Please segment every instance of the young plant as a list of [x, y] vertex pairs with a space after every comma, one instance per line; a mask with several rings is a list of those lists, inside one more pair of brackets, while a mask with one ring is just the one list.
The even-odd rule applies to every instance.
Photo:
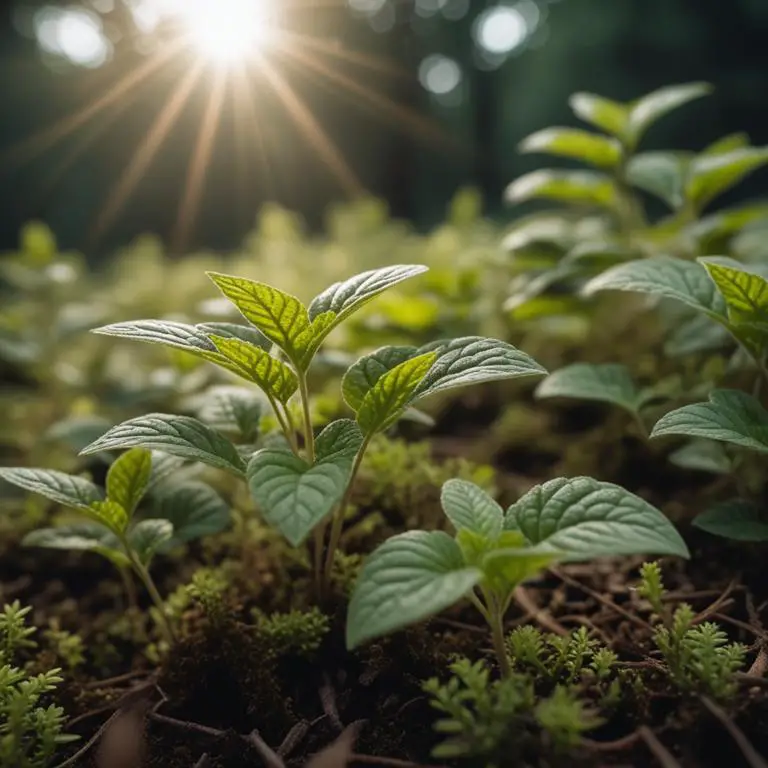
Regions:
[[[116, 324], [99, 329], [98, 333], [164, 344], [210, 361], [259, 387], [265, 393], [282, 431], [284, 443], [254, 450], [252, 446], [237, 446], [213, 428], [189, 416], [152, 414], [119, 424], [85, 449], [84, 453], [143, 446], [224, 469], [247, 481], [250, 492], [265, 519], [297, 547], [315, 531], [315, 577], [321, 593], [329, 582], [352, 484], [370, 440], [394, 424], [402, 415], [426, 397], [464, 385], [547, 373], [532, 358], [504, 342], [477, 336], [437, 342], [420, 347], [388, 346], [362, 357], [347, 370], [342, 381], [342, 396], [356, 418], [336, 420], [315, 437], [311, 416], [308, 374], [312, 361], [329, 333], [347, 318], [385, 290], [426, 271], [426, 266], [406, 265], [372, 270], [333, 285], [312, 300], [308, 308], [297, 298], [264, 283], [217, 273], [208, 275], [250, 324], [186, 324], [149, 320]], [[332, 516], [332, 524], [323, 563], [326, 521]], [[303, 426], [298, 430], [293, 415], [296, 399]]]
[[648, 552], [689, 557], [687, 546], [669, 521], [653, 506], [618, 486], [585, 477], [556, 479], [535, 487], [506, 510], [476, 485], [453, 479], [443, 486], [441, 506], [457, 532], [454, 538], [442, 531], [411, 531], [391, 537], [374, 552], [365, 563], [350, 602], [346, 635], [348, 648], [428, 618], [466, 597], [472, 602], [489, 625], [499, 666], [506, 677], [511, 671], [504, 638], [504, 616], [512, 600], [515, 587], [557, 560], [580, 561], [602, 556], [635, 554]]

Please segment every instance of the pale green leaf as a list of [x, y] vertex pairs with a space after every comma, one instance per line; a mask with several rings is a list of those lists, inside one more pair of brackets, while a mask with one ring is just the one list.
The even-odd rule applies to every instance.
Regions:
[[746, 322], [757, 322], [768, 323], [768, 280], [748, 266], [731, 259], [710, 257], [697, 259], [704, 267], [724, 298], [726, 303], [730, 320], [735, 323]]
[[100, 488], [85, 478], [78, 477], [54, 470], [38, 468], [22, 468], [0, 467], [0, 478], [24, 490], [39, 494], [57, 503], [80, 510], [88, 510], [92, 504], [104, 499], [104, 494]]
[[496, 540], [501, 533], [504, 514], [500, 505], [482, 489], [473, 483], [459, 479], [451, 479], [443, 484], [441, 492], [441, 503], [443, 510], [457, 531], [468, 530], [492, 541]]
[[108, 559], [117, 566], [125, 568], [130, 566], [130, 562], [117, 536], [100, 523], [78, 523], [40, 529], [28, 533], [22, 540], [22, 545], [70, 551], [93, 551]]
[[614, 181], [608, 176], [598, 172], [561, 170], [550, 169], [534, 171], [520, 177], [510, 184], [505, 191], [505, 197], [508, 202], [517, 203], [540, 198], [574, 204], [615, 208], [619, 202]]
[[193, 417], [154, 413], [120, 423], [81, 451], [84, 455], [110, 450], [139, 447], [162, 451], [189, 460], [199, 462], [230, 471], [240, 476], [244, 475], [245, 466], [235, 446], [218, 432]]
[[595, 557], [643, 554], [689, 556], [687, 547], [675, 528], [660, 511], [642, 499], [617, 485], [600, 481], [587, 477], [558, 478], [533, 488], [507, 510], [507, 515], [532, 544], [545, 544], [552, 549], [562, 551], [565, 559], [570, 561], [587, 560]]
[[606, 132], [620, 138], [624, 136], [629, 118], [629, 109], [623, 104], [594, 94], [583, 92], [573, 93], [568, 102], [577, 117]]
[[683, 435], [708, 439], [730, 443], [761, 452], [768, 453], [768, 412], [757, 399], [742, 391], [730, 389], [720, 389], [711, 391], [708, 403], [698, 403], [685, 406], [668, 413], [657, 422], [651, 433], [651, 438], [669, 435]]
[[499, 548], [487, 553], [483, 559], [481, 567], [485, 577], [493, 587], [499, 589], [510, 590], [524, 581], [537, 576], [546, 568], [567, 555], [555, 549], [546, 544], [531, 547]]
[[424, 379], [437, 357], [437, 353], [431, 352], [411, 358], [396, 366], [381, 376], [366, 394], [356, 415], [357, 421], [363, 433], [368, 436], [385, 429], [397, 419], [412, 399], [415, 392]]
[[751, 144], [748, 134], [741, 132], [736, 132], [722, 137], [709, 145], [700, 153], [700, 156], [712, 156], [729, 153], [735, 150], [747, 147]]
[[353, 464], [363, 438], [356, 423], [346, 419], [333, 422], [318, 437], [316, 443], [316, 461], [313, 466], [289, 450], [273, 448], [263, 449], [254, 454], [247, 468], [248, 483], [251, 495], [258, 505], [264, 518], [281, 532], [292, 545], [297, 546], [302, 543], [318, 523], [330, 514], [343, 495], [349, 481]]
[[692, 153], [655, 151], [638, 154], [632, 157], [626, 167], [626, 180], [632, 185], [658, 197], [674, 209], [680, 208], [685, 200], [685, 185], [688, 169], [693, 157]]
[[745, 147], [721, 154], [700, 156], [692, 163], [685, 193], [699, 208], [703, 208], [714, 199], [768, 162], [768, 148]]
[[622, 153], [621, 144], [615, 139], [578, 129], [566, 128], [546, 128], [529, 136], [522, 141], [519, 146], [520, 151], [525, 153], [540, 152], [576, 159], [598, 167], [613, 168], [620, 162]]
[[163, 486], [156, 495], [153, 507], [153, 517], [170, 521], [173, 527], [173, 539], [167, 543], [169, 547], [201, 537], [218, 533], [226, 529], [230, 523], [230, 506], [214, 489], [202, 482], [190, 481], [182, 483], [170, 483]]
[[423, 620], [450, 606], [462, 598], [480, 581], [482, 574], [479, 569], [465, 566], [459, 545], [445, 532], [410, 531], [392, 537], [373, 552], [366, 560], [352, 595], [348, 611], [346, 635], [347, 648], [352, 649], [366, 641], [386, 634]]
[[703, 439], [694, 439], [669, 455], [670, 463], [685, 469], [709, 472], [716, 474], [728, 475], [732, 470], [732, 464], [722, 445], [714, 441]]
[[120, 456], [113, 462], [108, 471], [106, 481], [106, 489], [108, 499], [119, 504], [131, 517], [146, 491], [151, 474], [152, 466], [152, 457], [150, 451], [143, 448], [133, 448]]
[[538, 385], [534, 395], [539, 399], [557, 397], [573, 398], [613, 403], [636, 415], [644, 401], [643, 395], [638, 389], [628, 369], [622, 364], [597, 364], [575, 363], [552, 373]]
[[129, 525], [129, 515], [126, 509], [122, 505], [115, 501], [108, 499], [107, 500], [94, 502], [86, 513], [84, 510], [84, 514], [93, 520], [103, 525], [116, 534], [123, 534]]
[[256, 328], [251, 325], [246, 325], [241, 323], [223, 322], [206, 322], [195, 325], [197, 329], [203, 332], [209, 337], [216, 336], [228, 339], [236, 339], [244, 343], [250, 344], [268, 351], [272, 347], [272, 342], [262, 333]]
[[158, 550], [165, 544], [170, 541], [173, 535], [173, 526], [170, 521], [163, 519], [145, 519], [138, 522], [130, 531], [128, 535], [128, 543], [143, 565], [147, 566]]
[[762, 508], [750, 502], [738, 499], [734, 499], [719, 503], [695, 517], [692, 524], [700, 529], [725, 538], [739, 541], [760, 542], [768, 541], [768, 518]]
[[400, 364], [410, 359], [418, 354], [418, 348], [410, 346], [387, 346], [361, 358], [348, 369], [342, 380], [342, 395], [348, 406], [357, 412], [360, 408], [366, 395], [375, 385], [379, 378]]
[[286, 403], [298, 388], [298, 379], [292, 370], [285, 364], [261, 348], [234, 338], [227, 338], [211, 335], [211, 339], [219, 352], [239, 369], [240, 375], [256, 384], [269, 396], [282, 403]]

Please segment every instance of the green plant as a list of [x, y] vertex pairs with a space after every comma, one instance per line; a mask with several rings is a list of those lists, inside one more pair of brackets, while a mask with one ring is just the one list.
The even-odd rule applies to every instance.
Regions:
[[63, 680], [59, 675], [61, 669], [54, 669], [38, 674], [30, 674], [15, 663], [20, 652], [35, 648], [36, 644], [31, 638], [36, 629], [26, 626], [25, 619], [31, 608], [21, 608], [18, 601], [4, 607], [0, 615], [0, 765], [16, 768], [45, 768], [49, 765], [57, 746], [77, 738], [62, 733], [65, 718], [63, 708], [45, 702]]
[[310, 656], [316, 652], [330, 629], [330, 622], [328, 617], [315, 607], [305, 611], [296, 610], [285, 613], [276, 613], [267, 615], [257, 609], [252, 612], [258, 632], [269, 641], [269, 648], [278, 655], [284, 655], [290, 652], [305, 656]]
[[479, 487], [465, 481], [451, 480], [442, 487], [442, 508], [457, 531], [455, 538], [444, 532], [411, 531], [391, 537], [370, 555], [363, 568], [350, 603], [347, 622], [347, 645], [351, 649], [363, 642], [424, 619], [467, 597], [476, 606], [490, 627], [498, 662], [505, 676], [511, 673], [504, 637], [503, 620], [516, 586], [557, 560], [579, 561], [605, 555], [633, 554], [650, 551], [684, 557], [690, 556], [684, 541], [663, 514], [642, 499], [615, 485], [585, 477], [556, 479], [533, 488], [506, 511]]
[[[315, 546], [314, 575], [321, 595], [330, 579], [351, 487], [369, 442], [425, 397], [471, 383], [544, 374], [544, 370], [528, 356], [505, 342], [478, 337], [467, 337], [428, 344], [422, 347], [387, 346], [361, 358], [344, 373], [342, 395], [356, 418], [333, 421], [315, 438], [311, 416], [308, 373], [312, 362], [327, 336], [352, 314], [387, 289], [424, 272], [426, 267], [406, 265], [369, 271], [328, 287], [306, 307], [299, 299], [264, 283], [218, 273], [208, 275], [250, 324], [187, 325], [175, 322], [148, 320], [111, 325], [97, 330], [102, 334], [159, 343], [191, 353], [257, 385], [264, 393], [282, 429], [282, 440], [254, 451], [251, 446], [236, 446], [216, 430], [193, 417], [153, 414], [121, 423], [83, 450], [85, 454], [138, 446], [158, 450], [226, 470], [247, 481], [252, 496], [266, 520], [280, 530], [292, 545], [301, 545], [314, 530]], [[303, 446], [299, 442], [294, 410], [301, 414]], [[333, 517], [324, 560], [326, 520]]]

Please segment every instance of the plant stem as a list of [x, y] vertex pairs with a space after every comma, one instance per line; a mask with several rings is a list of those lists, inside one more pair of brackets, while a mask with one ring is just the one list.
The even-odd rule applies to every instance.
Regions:
[[176, 636], [172, 626], [165, 612], [164, 602], [148, 570], [138, 559], [126, 539], [123, 538], [123, 546], [135, 572], [144, 585], [148, 592], [158, 611], [161, 621], [161, 629], [167, 640], [172, 644], [176, 642]]
[[315, 460], [315, 451], [314, 436], [311, 418], [308, 387], [306, 374], [302, 372], [298, 375], [299, 383], [299, 389], [304, 419], [304, 428], [305, 446], [307, 454], [307, 459], [310, 464], [314, 464]]
[[129, 609], [138, 610], [138, 603], [136, 589], [134, 581], [133, 581], [130, 569], [125, 567], [119, 567], [118, 569], [123, 583], [127, 598], [128, 605]]
[[298, 454], [298, 446], [296, 440], [295, 430], [291, 423], [287, 407], [284, 414], [281, 410], [280, 406], [276, 400], [270, 395], [267, 396], [281, 428], [290, 446], [294, 453]]
[[504, 632], [504, 613], [495, 599], [490, 607], [490, 621], [492, 633], [492, 640], [502, 677], [507, 678], [511, 677], [512, 672], [507, 653], [506, 648]]
[[370, 439], [369, 437], [365, 437], [355, 457], [348, 483], [343, 496], [333, 515], [330, 537], [326, 553], [325, 564], [320, 584], [321, 594], [325, 594], [330, 584], [335, 555], [341, 536], [346, 509], [349, 503], [354, 483]]

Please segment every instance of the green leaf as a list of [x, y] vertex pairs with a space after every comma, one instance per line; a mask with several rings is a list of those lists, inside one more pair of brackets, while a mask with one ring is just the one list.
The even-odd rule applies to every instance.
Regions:
[[286, 403], [298, 388], [298, 379], [292, 370], [282, 362], [261, 348], [234, 338], [227, 338], [211, 335], [211, 340], [216, 347], [217, 351], [238, 368], [243, 377], [256, 384], [269, 396], [282, 403]]
[[439, 341], [426, 345], [418, 350], [419, 354], [436, 351], [438, 357], [417, 389], [412, 404], [418, 400], [436, 393], [465, 386], [523, 377], [544, 375], [548, 372], [528, 355], [509, 344], [495, 339], [476, 336], [453, 339], [449, 341]]
[[731, 461], [723, 448], [719, 443], [703, 439], [697, 439], [689, 442], [669, 455], [670, 463], [685, 469], [694, 470], [726, 475], [731, 473], [732, 467]]
[[700, 210], [714, 199], [768, 162], [768, 148], [744, 147], [725, 153], [700, 156], [692, 163], [686, 188], [687, 197], [695, 203]]
[[651, 433], [651, 438], [669, 435], [683, 435], [703, 438], [730, 443], [761, 452], [768, 453], [768, 412], [757, 399], [739, 390], [720, 389], [711, 391], [708, 403], [698, 403], [685, 406], [668, 413], [657, 422]]
[[369, 436], [385, 429], [398, 419], [413, 397], [414, 393], [424, 379], [437, 357], [437, 353], [431, 352], [414, 357], [400, 364], [388, 371], [378, 379], [373, 387], [366, 394], [356, 415], [357, 421], [364, 435]]
[[349, 481], [355, 457], [362, 443], [363, 437], [356, 423], [350, 420], [344, 419], [332, 423], [321, 432], [316, 441], [316, 461], [313, 466], [287, 449], [263, 449], [254, 454], [246, 469], [250, 492], [266, 520], [280, 531], [292, 545], [297, 546], [302, 543], [318, 523], [330, 514], [343, 495]]
[[426, 272], [428, 268], [422, 265], [395, 265], [361, 273], [346, 280], [334, 284], [313, 299], [308, 310], [309, 319], [314, 323], [319, 316], [325, 313], [332, 313], [332, 324], [324, 326], [321, 333], [315, 336], [314, 343], [316, 347], [333, 328], [374, 298], [386, 290], [406, 280]]
[[143, 565], [147, 566], [158, 550], [173, 537], [173, 526], [171, 522], [163, 519], [146, 519], [138, 522], [131, 530], [128, 535], [128, 543]]
[[679, 209], [685, 201], [685, 181], [692, 157], [691, 153], [654, 151], [643, 153], [633, 156], [626, 166], [626, 180], [634, 186], [658, 197], [668, 204], [673, 209]]
[[623, 364], [597, 364], [575, 363], [552, 373], [540, 383], [535, 391], [535, 397], [539, 399], [555, 397], [564, 397], [598, 401], [615, 404], [636, 416], [645, 399], [643, 393], [637, 388], [629, 371]]
[[565, 557], [565, 553], [559, 551], [547, 545], [543, 544], [532, 547], [516, 548], [502, 548], [494, 550], [485, 555], [481, 567], [486, 578], [494, 588], [504, 590], [511, 589], [526, 580], [536, 576], [553, 563]]
[[99, 523], [77, 523], [72, 524], [40, 529], [28, 533], [22, 540], [22, 545], [73, 551], [93, 551], [107, 558], [119, 567], [127, 567], [130, 563], [116, 535]]
[[263, 396], [261, 392], [241, 387], [225, 386], [219, 386], [208, 390], [204, 400], [197, 413], [198, 417], [215, 429], [225, 432], [239, 433], [245, 441], [255, 442], [259, 434], [259, 430], [263, 409]]
[[622, 153], [620, 143], [614, 139], [582, 130], [567, 128], [548, 128], [539, 131], [525, 138], [519, 145], [519, 150], [524, 153], [541, 152], [575, 159], [598, 167], [613, 168], [620, 162]]
[[461, 551], [457, 543], [445, 532], [410, 531], [392, 537], [373, 552], [366, 560], [352, 595], [348, 611], [346, 635], [347, 649], [353, 649], [366, 641], [386, 634], [423, 620], [450, 606], [466, 595], [482, 578], [480, 569], [465, 566]]
[[171, 483], [162, 487], [156, 496], [153, 508], [153, 517], [170, 521], [173, 527], [173, 536], [166, 546], [170, 548], [184, 542], [221, 532], [229, 526], [231, 517], [229, 504], [212, 488], [204, 483], [195, 481], [180, 483]]
[[660, 297], [674, 299], [703, 312], [721, 322], [725, 319], [725, 302], [708, 276], [706, 271], [700, 264], [672, 257], [660, 256], [659, 257], [636, 260], [612, 268], [589, 281], [582, 290], [583, 295], [589, 296], [604, 290], [614, 290], [644, 293]]
[[764, 513], [763, 509], [752, 503], [738, 499], [733, 499], [715, 505], [693, 519], [693, 525], [700, 529], [725, 538], [739, 541], [762, 542], [768, 541], [768, 519]]
[[173, 455], [160, 451], [152, 451], [152, 457], [151, 472], [149, 481], [147, 485], [147, 492], [152, 492], [170, 476], [178, 473], [185, 464], [185, 459], [181, 457]]
[[700, 156], [713, 156], [728, 153], [735, 150], [747, 147], [751, 144], [748, 134], [741, 132], [736, 132], [727, 135], [717, 140], [706, 147], [700, 154]]
[[505, 197], [508, 202], [516, 203], [539, 198], [574, 204], [615, 208], [618, 203], [616, 188], [611, 178], [605, 174], [589, 171], [550, 170], [533, 171], [520, 177], [510, 184], [505, 191]]
[[301, 361], [308, 339], [305, 334], [310, 328], [310, 319], [306, 308], [299, 299], [264, 283], [254, 281], [239, 277], [209, 271], [208, 275], [225, 297], [231, 301], [249, 322], [253, 323], [267, 338], [278, 346], [296, 365]]
[[241, 323], [221, 322], [205, 322], [197, 325], [196, 328], [202, 331], [209, 337], [216, 336], [228, 339], [235, 339], [240, 341], [260, 348], [269, 351], [272, 345], [271, 341], [255, 327]]
[[120, 456], [113, 462], [108, 471], [106, 481], [106, 489], [108, 499], [120, 505], [127, 513], [129, 518], [134, 513], [146, 490], [151, 475], [152, 463], [152, 457], [150, 451], [142, 448], [133, 448]]
[[691, 101], [712, 93], [712, 85], [702, 82], [693, 83], [669, 86], [661, 88], [642, 97], [631, 104], [624, 134], [626, 142], [632, 147], [636, 146], [640, 139], [650, 126], [665, 115]]
[[573, 94], [569, 100], [569, 104], [576, 116], [608, 133], [618, 137], [624, 136], [629, 118], [629, 109], [623, 104], [591, 93], [579, 92]]
[[120, 423], [81, 451], [81, 455], [93, 454], [100, 451], [139, 447], [162, 451], [176, 456], [233, 472], [244, 477], [245, 466], [235, 446], [218, 432], [193, 417], [154, 413]]
[[43, 496], [48, 499], [60, 504], [80, 510], [89, 510], [92, 504], [104, 499], [104, 494], [100, 488], [88, 480], [58, 471], [38, 468], [22, 468], [0, 467], [0, 478], [20, 488]]
[[411, 346], [387, 346], [361, 358], [348, 369], [342, 380], [342, 394], [346, 403], [355, 413], [359, 410], [366, 396], [380, 378], [395, 367], [418, 355], [418, 348]]
[[735, 323], [748, 322], [768, 323], [768, 280], [748, 267], [732, 259], [711, 257], [697, 259], [703, 265], [725, 300], [730, 320]]
[[458, 479], [451, 479], [443, 484], [441, 492], [441, 503], [443, 510], [457, 531], [468, 530], [494, 542], [501, 533], [504, 514], [500, 505], [482, 489], [473, 483]]
[[589, 560], [595, 557], [637, 554], [672, 555], [688, 558], [689, 552], [684, 542], [668, 519], [657, 509], [639, 497], [614, 484], [601, 482], [588, 477], [558, 478], [533, 488], [507, 510], [507, 515], [532, 544], [545, 544], [553, 550], [561, 550], [569, 561]]
[[109, 530], [118, 535], [123, 534], [127, 528], [129, 523], [129, 515], [126, 509], [122, 505], [115, 501], [108, 499], [107, 500], [94, 502], [85, 514], [96, 522], [106, 526]]

